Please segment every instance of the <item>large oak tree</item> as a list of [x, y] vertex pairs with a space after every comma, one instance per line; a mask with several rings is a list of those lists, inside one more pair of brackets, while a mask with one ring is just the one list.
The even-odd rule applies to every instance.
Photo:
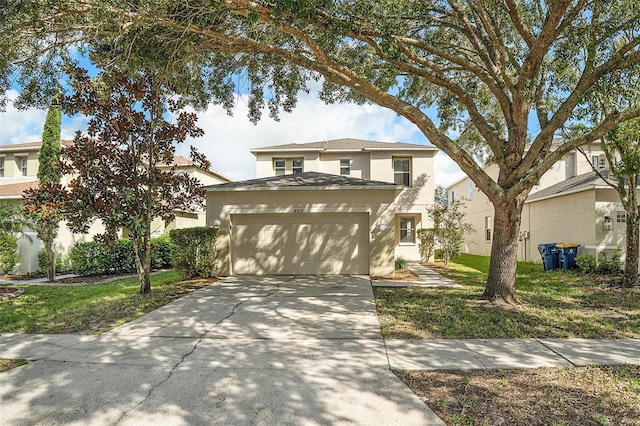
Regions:
[[[97, 64], [122, 63], [133, 69], [150, 67], [161, 70], [176, 90], [201, 107], [212, 100], [231, 108], [235, 86], [244, 84], [250, 95], [250, 117], [256, 121], [266, 105], [272, 117], [295, 106], [296, 95], [310, 79], [323, 77], [324, 88], [320, 95], [325, 101], [370, 101], [392, 110], [414, 123], [433, 144], [447, 153], [491, 200], [495, 209], [494, 237], [485, 296], [494, 300], [516, 301], [515, 286], [516, 249], [523, 203], [532, 188], [546, 170], [576, 147], [597, 140], [619, 123], [640, 115], [640, 108], [615, 109], [595, 121], [590, 113], [592, 92], [610, 74], [623, 70], [637, 74], [640, 61], [640, 3], [636, 0], [597, 1], [593, 0], [373, 0], [351, 1], [307, 0], [258, 1], [242, 0], [146, 0], [130, 1], [66, 0], [58, 2], [9, 0], [8, 7], [0, 16], [0, 36], [12, 41], [0, 43], [0, 84], [8, 85], [14, 75], [25, 89], [18, 103], [37, 104], [52, 86], [47, 82], [57, 63], [69, 55], [68, 45], [82, 46]], [[498, 164], [499, 176], [493, 180], [482, 168], [478, 153]], [[582, 131], [560, 141], [563, 127], [580, 121]], [[437, 118], [426, 113], [429, 107], [437, 109]]]

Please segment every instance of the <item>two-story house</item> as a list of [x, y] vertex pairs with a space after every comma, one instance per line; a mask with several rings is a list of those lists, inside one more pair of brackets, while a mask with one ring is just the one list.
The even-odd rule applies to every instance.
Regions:
[[[42, 142], [31, 142], [18, 144], [0, 145], [0, 202], [7, 202], [22, 205], [24, 191], [38, 186], [37, 174], [39, 165], [39, 152]], [[20, 274], [35, 272], [39, 269], [38, 260], [38, 255], [41, 245], [35, 232], [26, 232], [27, 238], [20, 238], [19, 243], [19, 263], [14, 272]], [[172, 222], [166, 223], [160, 219], [156, 219], [152, 224], [152, 236], [158, 236], [171, 229], [206, 225], [206, 219], [205, 208], [201, 211], [175, 212], [176, 216]], [[214, 171], [202, 169], [184, 157], [174, 156], [174, 163], [165, 167], [177, 166], [177, 173], [186, 173], [198, 179], [202, 185], [210, 185], [218, 183], [230, 182], [230, 179]], [[64, 223], [60, 226], [55, 243], [55, 249], [58, 255], [64, 256], [75, 243], [92, 240], [93, 236], [104, 231], [104, 227], [100, 222], [96, 222], [91, 227], [88, 234], [73, 234]], [[74, 141], [62, 140], [61, 144], [63, 148], [72, 145]], [[67, 184], [70, 176], [63, 176], [61, 182], [63, 186]]]
[[[541, 243], [572, 243], [581, 245], [578, 252], [596, 255], [602, 251], [613, 253], [618, 247], [625, 249], [626, 215], [615, 190], [609, 186], [593, 172], [593, 167], [602, 170], [606, 169], [606, 160], [598, 142], [582, 148], [587, 156], [575, 150], [568, 153], [541, 177], [540, 181], [532, 190], [523, 207], [520, 237], [518, 248], [518, 260], [540, 262], [540, 255], [537, 248]], [[493, 232], [494, 207], [484, 194], [478, 190], [470, 178], [466, 177], [448, 187], [448, 200], [465, 198], [467, 220], [475, 229], [464, 244], [463, 251], [470, 254], [490, 255]], [[496, 165], [489, 165], [485, 169], [490, 176], [497, 178], [498, 170]]]
[[393, 272], [395, 258], [401, 257], [408, 260], [420, 260], [416, 230], [430, 225], [426, 209], [434, 201], [434, 157], [438, 150], [431, 146], [403, 143], [392, 143], [353, 139], [339, 139], [309, 143], [280, 145], [258, 148], [251, 151], [256, 157], [256, 179], [207, 187], [207, 224], [220, 228], [219, 248], [220, 270], [221, 274], [358, 274], [387, 275]]

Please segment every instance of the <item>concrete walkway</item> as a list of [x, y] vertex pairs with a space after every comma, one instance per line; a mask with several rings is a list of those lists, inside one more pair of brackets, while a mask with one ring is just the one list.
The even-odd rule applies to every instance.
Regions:
[[369, 277], [259, 277], [230, 278], [209, 286], [100, 336], [58, 335], [0, 335], [0, 358], [22, 358], [39, 360], [0, 374], [0, 424], [82, 424], [133, 425], [146, 424], [179, 425], [360, 425], [383, 424], [414, 425], [443, 425], [442, 421], [390, 371], [385, 345], [380, 333]]
[[407, 340], [381, 339], [369, 277], [307, 277], [254, 277], [230, 278], [206, 287], [100, 336], [0, 334], [0, 358], [39, 360], [0, 374], [0, 424], [148, 424], [177, 425], [196, 424], [277, 425], [364, 424], [440, 425], [444, 423], [389, 370], [435, 370], [533, 367], [602, 364], [640, 364], [640, 339], [603, 340], [571, 339]]
[[458, 283], [443, 276], [417, 262], [407, 262], [407, 269], [419, 277], [419, 279], [415, 281], [404, 281], [382, 280], [372, 280], [372, 285], [375, 287], [448, 287], [450, 288], [461, 287]]

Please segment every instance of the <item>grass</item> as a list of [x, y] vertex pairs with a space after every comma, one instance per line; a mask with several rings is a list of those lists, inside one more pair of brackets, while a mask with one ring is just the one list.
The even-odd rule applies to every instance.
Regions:
[[560, 270], [545, 272], [540, 264], [518, 263], [516, 283], [517, 294], [522, 304], [515, 306], [489, 303], [481, 299], [488, 269], [489, 257], [463, 255], [450, 263], [448, 268], [434, 266], [441, 274], [461, 284], [463, 288], [375, 288], [376, 302], [383, 335], [389, 338], [420, 339], [433, 338], [543, 338], [547, 337], [566, 338], [640, 338], [640, 289], [622, 289], [603, 286], [603, 278], [584, 276]]
[[30, 285], [24, 286], [12, 285], [25, 289], [25, 293], [19, 297], [0, 302], [0, 332], [9, 333], [41, 333], [50, 334], [67, 333], [98, 334], [130, 321], [206, 284], [206, 281], [182, 281], [181, 275], [174, 271], [167, 271], [151, 276], [151, 294], [145, 296], [138, 294], [139, 286], [137, 278], [123, 279], [105, 284], [80, 286], [42, 286]]
[[16, 367], [18, 367], [26, 364], [29, 362], [26, 360], [16, 360], [4, 359], [0, 358], [0, 373]]
[[394, 372], [449, 425], [588, 425], [640, 425], [640, 366], [622, 366], [602, 366], [505, 370], [429, 372]]

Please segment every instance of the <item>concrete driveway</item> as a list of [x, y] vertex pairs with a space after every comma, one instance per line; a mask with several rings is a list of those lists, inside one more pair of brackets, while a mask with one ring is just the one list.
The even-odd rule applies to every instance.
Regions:
[[232, 277], [200, 290], [101, 336], [44, 336], [22, 335], [3, 336], [0, 342], [0, 357], [40, 359], [25, 366], [0, 374], [0, 424], [73, 424], [250, 425], [304, 425], [375, 424], [420, 425], [443, 424], [390, 370], [383, 340], [380, 334], [369, 277], [347, 276], [304, 276], [300, 277]]

